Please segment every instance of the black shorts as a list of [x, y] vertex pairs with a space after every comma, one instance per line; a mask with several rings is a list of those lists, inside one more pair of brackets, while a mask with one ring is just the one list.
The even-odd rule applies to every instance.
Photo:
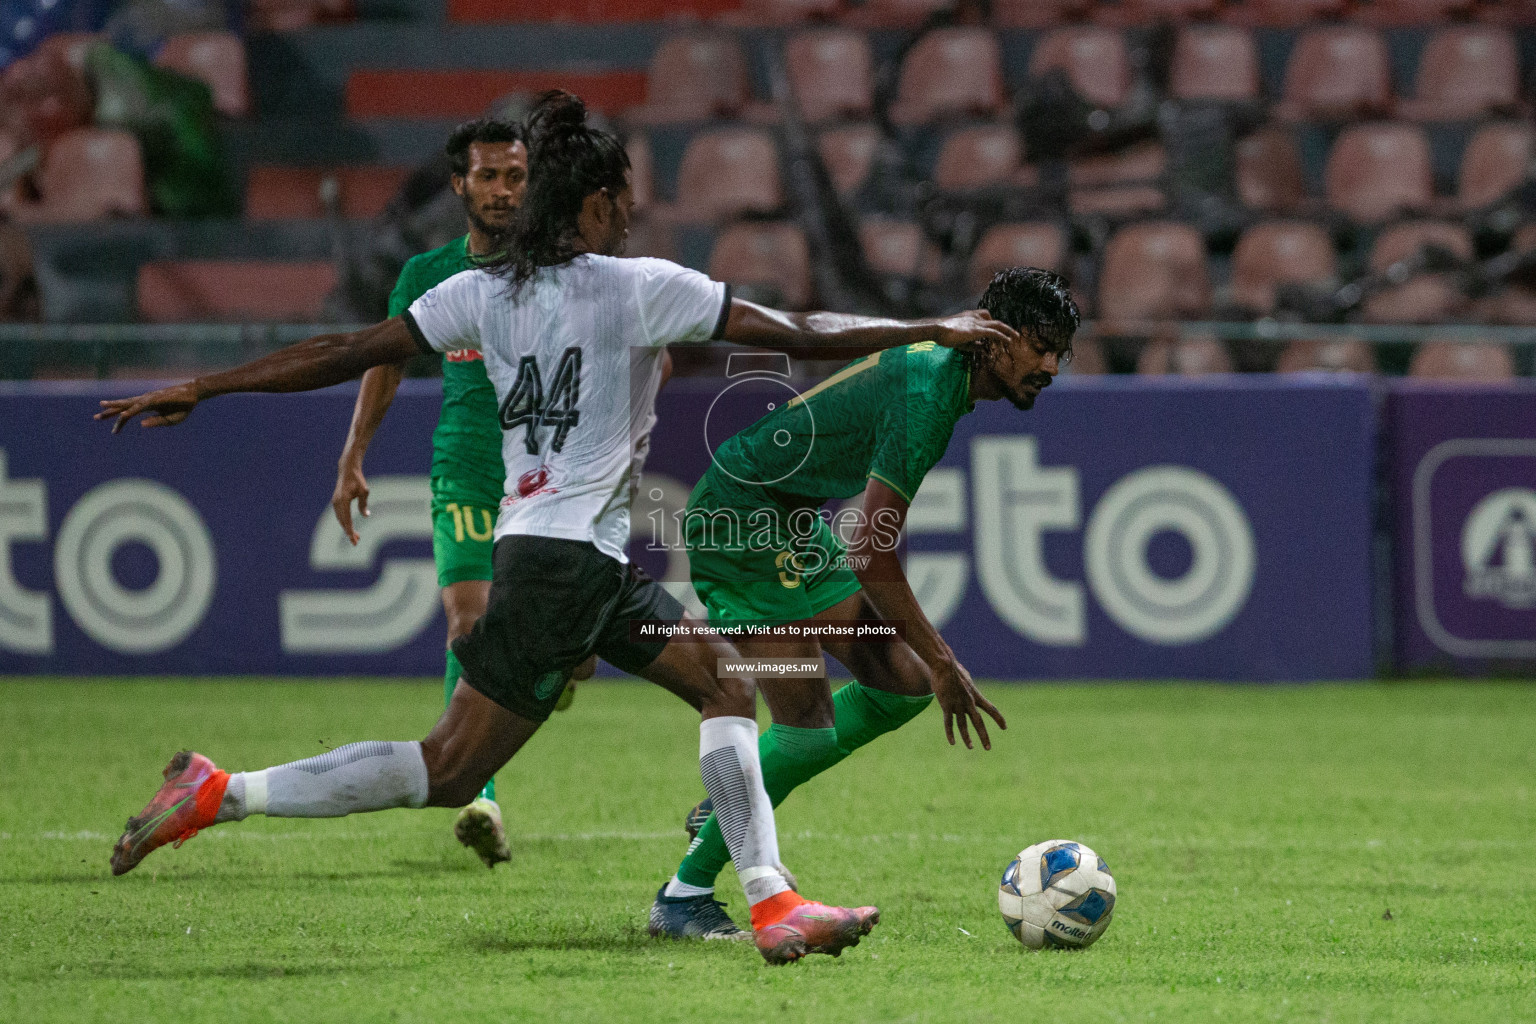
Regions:
[[515, 534], [498, 540], [493, 549], [493, 578], [486, 611], [469, 632], [451, 644], [469, 686], [514, 713], [540, 723], [549, 717], [572, 670], [593, 653], [625, 672], [639, 673], [662, 653], [666, 640], [636, 642], [630, 638], [630, 620], [644, 619], [675, 623], [685, 614], [677, 600], [632, 565], [621, 563], [587, 542]]

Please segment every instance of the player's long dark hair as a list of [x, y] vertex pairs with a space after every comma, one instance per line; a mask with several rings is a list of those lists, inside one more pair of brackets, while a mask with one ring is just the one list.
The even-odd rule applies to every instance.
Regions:
[[980, 306], [994, 318], [1027, 335], [1031, 334], [1059, 354], [1063, 362], [1071, 358], [1073, 337], [1080, 324], [1080, 314], [1065, 279], [1053, 272], [1036, 268], [1012, 267], [999, 272], [992, 279], [980, 300]]
[[505, 279], [514, 292], [542, 268], [566, 263], [578, 254], [579, 234], [578, 222], [585, 197], [604, 189], [614, 198], [625, 188], [629, 160], [622, 143], [611, 133], [586, 125], [586, 107], [578, 96], [556, 89], [542, 94], [524, 123], [529, 156], [529, 172], [526, 190], [502, 251], [481, 266]]

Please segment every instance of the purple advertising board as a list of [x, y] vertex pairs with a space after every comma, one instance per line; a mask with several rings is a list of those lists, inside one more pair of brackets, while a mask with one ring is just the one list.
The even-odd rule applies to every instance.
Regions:
[[[992, 401], [961, 419], [947, 453], [919, 491], [908, 519], [907, 566], [920, 602], [978, 677], [1293, 680], [1361, 678], [1372, 674], [1371, 503], [1375, 424], [1369, 388], [1351, 380], [1079, 378], [1060, 381], [1026, 414]], [[0, 391], [0, 672], [432, 675], [440, 671], [444, 628], [431, 557], [427, 472], [439, 393], [434, 382], [407, 382], [367, 456], [373, 510], [357, 548], [345, 542], [329, 508], [336, 459], [356, 390], [220, 398], [175, 430], [109, 432], [89, 419], [97, 399], [125, 387], [9, 385]], [[667, 550], [668, 526], [709, 461], [710, 409], [725, 382], [677, 379], [661, 394], [649, 461], [633, 514], [633, 557], [695, 607], [681, 550]]]
[[1394, 519], [1395, 658], [1398, 669], [1411, 672], [1448, 671], [1475, 673], [1536, 670], [1536, 386], [1523, 383], [1478, 387], [1404, 381], [1393, 386], [1386, 405], [1387, 466]]

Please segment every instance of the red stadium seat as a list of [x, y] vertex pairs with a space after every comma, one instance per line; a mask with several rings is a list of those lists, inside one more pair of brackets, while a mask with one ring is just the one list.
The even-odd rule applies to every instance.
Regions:
[[1283, 128], [1269, 127], [1244, 137], [1236, 147], [1236, 187], [1239, 199], [1248, 209], [1275, 214], [1289, 214], [1301, 211], [1307, 203], [1307, 193], [1300, 156], [1294, 137]]
[[1512, 354], [1507, 345], [1495, 342], [1463, 341], [1444, 339], [1431, 339], [1420, 346], [1413, 356], [1409, 368], [1409, 376], [1452, 380], [1494, 382], [1510, 380], [1516, 375]]
[[818, 153], [836, 189], [843, 194], [853, 192], [868, 179], [881, 138], [880, 130], [873, 125], [858, 124], [823, 130], [817, 138]]
[[232, 117], [244, 117], [249, 111], [245, 48], [239, 37], [227, 32], [196, 32], [176, 35], [167, 40], [156, 59], [158, 65], [204, 82], [212, 92], [215, 109], [221, 114]]
[[253, 321], [313, 322], [323, 318], [325, 299], [336, 285], [336, 270], [331, 262], [255, 262], [189, 261], [142, 264], [138, 273], [137, 296], [140, 319], [150, 322]]
[[892, 120], [898, 124], [911, 125], [929, 123], [945, 116], [964, 115], [992, 116], [1000, 111], [1004, 102], [1000, 52], [996, 38], [986, 29], [954, 28], [936, 30], [921, 38], [908, 53], [901, 68], [897, 98], [890, 111]]
[[89, 124], [93, 113], [93, 98], [90, 88], [82, 74], [72, 67], [61, 53], [41, 48], [31, 55], [13, 62], [0, 73], [0, 128], [23, 145], [39, 144], [46, 147], [66, 133]]
[[868, 267], [878, 275], [908, 278], [920, 278], [931, 283], [937, 282], [941, 275], [940, 255], [936, 247], [923, 237], [922, 229], [916, 224], [880, 218], [868, 218], [861, 223], [859, 230], [860, 241]]
[[342, 212], [345, 217], [353, 219], [371, 219], [381, 215], [398, 193], [411, 173], [412, 168], [370, 165], [343, 167], [338, 172]]
[[1095, 7], [1095, 0], [993, 0], [991, 6], [994, 26], [1001, 29], [1042, 29], [1086, 17]]
[[106, 33], [62, 32], [47, 36], [38, 46], [38, 51], [55, 53], [77, 72], [84, 72], [86, 53], [95, 43], [109, 41]]
[[1390, 62], [1385, 40], [1376, 31], [1356, 26], [1335, 25], [1316, 28], [1303, 33], [1292, 48], [1286, 71], [1283, 98], [1276, 108], [1277, 115], [1286, 120], [1347, 120], [1385, 113], [1391, 105]]
[[1233, 303], [1260, 314], [1271, 312], [1275, 306], [1277, 285], [1283, 284], [1324, 283], [1336, 275], [1336, 264], [1332, 240], [1323, 228], [1315, 224], [1293, 221], [1276, 221], [1256, 225], [1246, 230], [1239, 240], [1233, 253], [1231, 287]]
[[841, 0], [744, 0], [740, 10], [726, 20], [759, 26], [791, 26], [818, 19], [828, 19], [836, 15], [841, 8]]
[[1131, 71], [1129, 57], [1122, 34], [1114, 29], [1090, 26], [1075, 26], [1052, 30], [1038, 41], [1030, 57], [1029, 74], [1036, 78], [1053, 69], [1065, 72], [1075, 91], [1090, 102], [1103, 107], [1116, 108], [1124, 102], [1131, 84]]
[[1068, 248], [1065, 232], [1057, 224], [1042, 223], [996, 224], [984, 233], [971, 257], [967, 280], [972, 294], [980, 295], [997, 271], [1016, 266], [1034, 267], [1060, 272], [1066, 267]]
[[765, 300], [775, 298], [791, 309], [804, 309], [810, 305], [813, 291], [810, 268], [809, 246], [802, 230], [791, 223], [737, 223], [721, 233], [716, 240], [709, 266], [709, 276], [733, 285], [756, 286], [772, 290], [777, 296], [764, 296]]
[[[1378, 323], [1439, 323], [1455, 317], [1467, 304], [1466, 298], [1449, 274], [1429, 273], [1414, 276], [1402, 284], [1384, 289], [1368, 297], [1363, 304], [1362, 312], [1366, 321]], [[1465, 260], [1473, 255], [1472, 239], [1466, 228], [1459, 224], [1436, 222], [1413, 222], [1398, 225], [1383, 232], [1373, 246], [1369, 263], [1372, 272], [1380, 272], [1395, 262], [1414, 254], [1427, 244], [1441, 245]]]
[[1201, 376], [1216, 373], [1231, 373], [1234, 369], [1231, 356], [1217, 338], [1208, 335], [1158, 337], [1147, 343], [1138, 355], [1136, 372], [1141, 375]]
[[1373, 349], [1366, 343], [1357, 339], [1305, 340], [1290, 343], [1279, 358], [1277, 370], [1284, 373], [1323, 371], [1369, 373], [1376, 370]]
[[1090, 328], [1083, 328], [1078, 331], [1073, 340], [1072, 347], [1072, 356], [1062, 369], [1064, 373], [1074, 376], [1101, 375], [1108, 372], [1108, 363], [1099, 339], [1092, 333]]
[[1240, 101], [1258, 100], [1260, 94], [1258, 54], [1252, 37], [1245, 29], [1231, 26], [1199, 25], [1184, 27], [1178, 34], [1172, 61], [1170, 90], [1174, 98], [1188, 100]]
[[1397, 105], [1400, 116], [1424, 120], [1466, 120], [1489, 112], [1514, 110], [1518, 102], [1520, 78], [1515, 37], [1507, 30], [1490, 26], [1459, 26], [1441, 30], [1432, 36], [1422, 52], [1419, 64], [1415, 97]]
[[1211, 290], [1203, 238], [1194, 227], [1176, 222], [1154, 221], [1128, 225], [1111, 237], [1105, 249], [1099, 283], [1098, 306], [1101, 318], [1107, 321], [1142, 321], [1201, 318], [1209, 309]]
[[654, 167], [651, 147], [647, 135], [634, 133], [627, 138], [625, 148], [631, 164], [631, 187], [636, 211], [643, 213], [656, 202], [654, 178]]
[[933, 182], [942, 191], [960, 191], [986, 186], [1016, 182], [1021, 172], [1021, 140], [1014, 128], [1004, 125], [989, 125], [967, 128], [951, 133], [945, 140], [934, 171]]
[[1231, 5], [1224, 12], [1227, 19], [1239, 24], [1258, 27], [1301, 27], [1342, 14], [1348, 6], [1350, 0], [1243, 0], [1243, 2]]
[[1355, 13], [1358, 18], [1375, 24], [1397, 26], [1420, 26], [1465, 15], [1474, 7], [1475, 0], [1373, 0]]
[[747, 57], [739, 41], [733, 36], [717, 33], [675, 35], [659, 45], [652, 58], [647, 78], [647, 102], [645, 107], [634, 112], [637, 118], [650, 123], [675, 123], [710, 119], [717, 116], [735, 116], [746, 108], [751, 98]]
[[1458, 179], [1458, 204], [1462, 210], [1472, 210], [1487, 206], [1505, 197], [1525, 179], [1536, 156], [1536, 129], [1526, 122], [1506, 122], [1483, 126], [1472, 138], [1464, 151]]
[[1068, 196], [1069, 207], [1074, 214], [1083, 215], [1099, 214], [1113, 218], [1124, 218], [1160, 211], [1166, 206], [1167, 198], [1160, 183], [1167, 166], [1167, 153], [1159, 143], [1148, 142], [1132, 146], [1119, 153], [1076, 160], [1069, 165], [1068, 180], [1070, 188]]
[[839, 118], [868, 116], [873, 106], [873, 65], [868, 39], [864, 34], [846, 29], [825, 29], [799, 33], [789, 39], [784, 49], [788, 77], [802, 117], [808, 122], [817, 123]]
[[777, 149], [772, 135], [765, 131], [749, 128], [724, 128], [695, 135], [684, 150], [678, 177], [675, 213], [683, 221], [698, 223], [720, 222], [742, 213], [769, 213], [783, 205]]
[[1360, 223], [1379, 223], [1405, 211], [1422, 211], [1429, 207], [1433, 199], [1433, 179], [1429, 140], [1421, 128], [1405, 124], [1368, 124], [1351, 127], [1341, 133], [1329, 155], [1324, 175], [1326, 200], [1329, 207]]
[[624, 251], [624, 255], [632, 257], [640, 257], [644, 256], [668, 259], [676, 262], [678, 258], [675, 239], [670, 226], [655, 218], [642, 217], [631, 221], [629, 232]]
[[124, 131], [82, 128], [59, 137], [49, 148], [36, 175], [40, 203], [15, 208], [18, 219], [33, 222], [84, 222], [109, 217], [141, 217], [150, 214], [140, 145], [134, 136]]
[[247, 180], [245, 203], [245, 218], [251, 221], [317, 219], [326, 215], [320, 193], [325, 171], [320, 168], [304, 168], [273, 166], [256, 166], [251, 168]]

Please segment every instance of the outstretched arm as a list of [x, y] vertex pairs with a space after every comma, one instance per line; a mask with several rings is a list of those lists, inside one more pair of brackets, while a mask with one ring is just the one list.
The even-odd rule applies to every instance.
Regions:
[[400, 363], [420, 351], [404, 319], [396, 317], [352, 333], [319, 335], [230, 370], [216, 373], [133, 398], [102, 401], [96, 420], [113, 419], [114, 434], [133, 418], [148, 411], [155, 413], [142, 421], [145, 427], [171, 426], [184, 421], [199, 401], [224, 394], [240, 392], [293, 392], [319, 389], [351, 379], [373, 366]]
[[367, 448], [395, 395], [403, 375], [403, 364], [386, 364], [370, 368], [363, 375], [348, 434], [338, 465], [338, 476], [332, 500], [334, 514], [353, 545], [358, 544], [359, 536], [353, 526], [351, 504], [354, 499], [358, 502], [358, 513], [368, 516], [367, 505], [369, 490], [362, 466]]
[[974, 310], [948, 317], [913, 320], [902, 320], [824, 312], [792, 313], [772, 309], [739, 299], [733, 299], [723, 334], [725, 341], [777, 350], [798, 350], [808, 348], [848, 348], [868, 352], [931, 339], [946, 347], [963, 347], [990, 340], [1012, 342], [1019, 336], [1013, 328], [992, 318], [983, 310]]
[[906, 640], [931, 671], [933, 690], [943, 712], [946, 735], [952, 746], [956, 721], [967, 749], [973, 747], [966, 722], [973, 724], [984, 749], [990, 750], [990, 739], [980, 710], [991, 716], [1001, 728], [1007, 729], [1005, 719], [997, 709], [978, 692], [968, 672], [921, 609], [905, 575], [897, 551], [899, 536], [907, 518], [908, 504], [900, 494], [872, 477], [864, 491], [863, 516], [849, 551], [858, 567], [855, 572], [872, 606], [883, 619], [906, 622]]

